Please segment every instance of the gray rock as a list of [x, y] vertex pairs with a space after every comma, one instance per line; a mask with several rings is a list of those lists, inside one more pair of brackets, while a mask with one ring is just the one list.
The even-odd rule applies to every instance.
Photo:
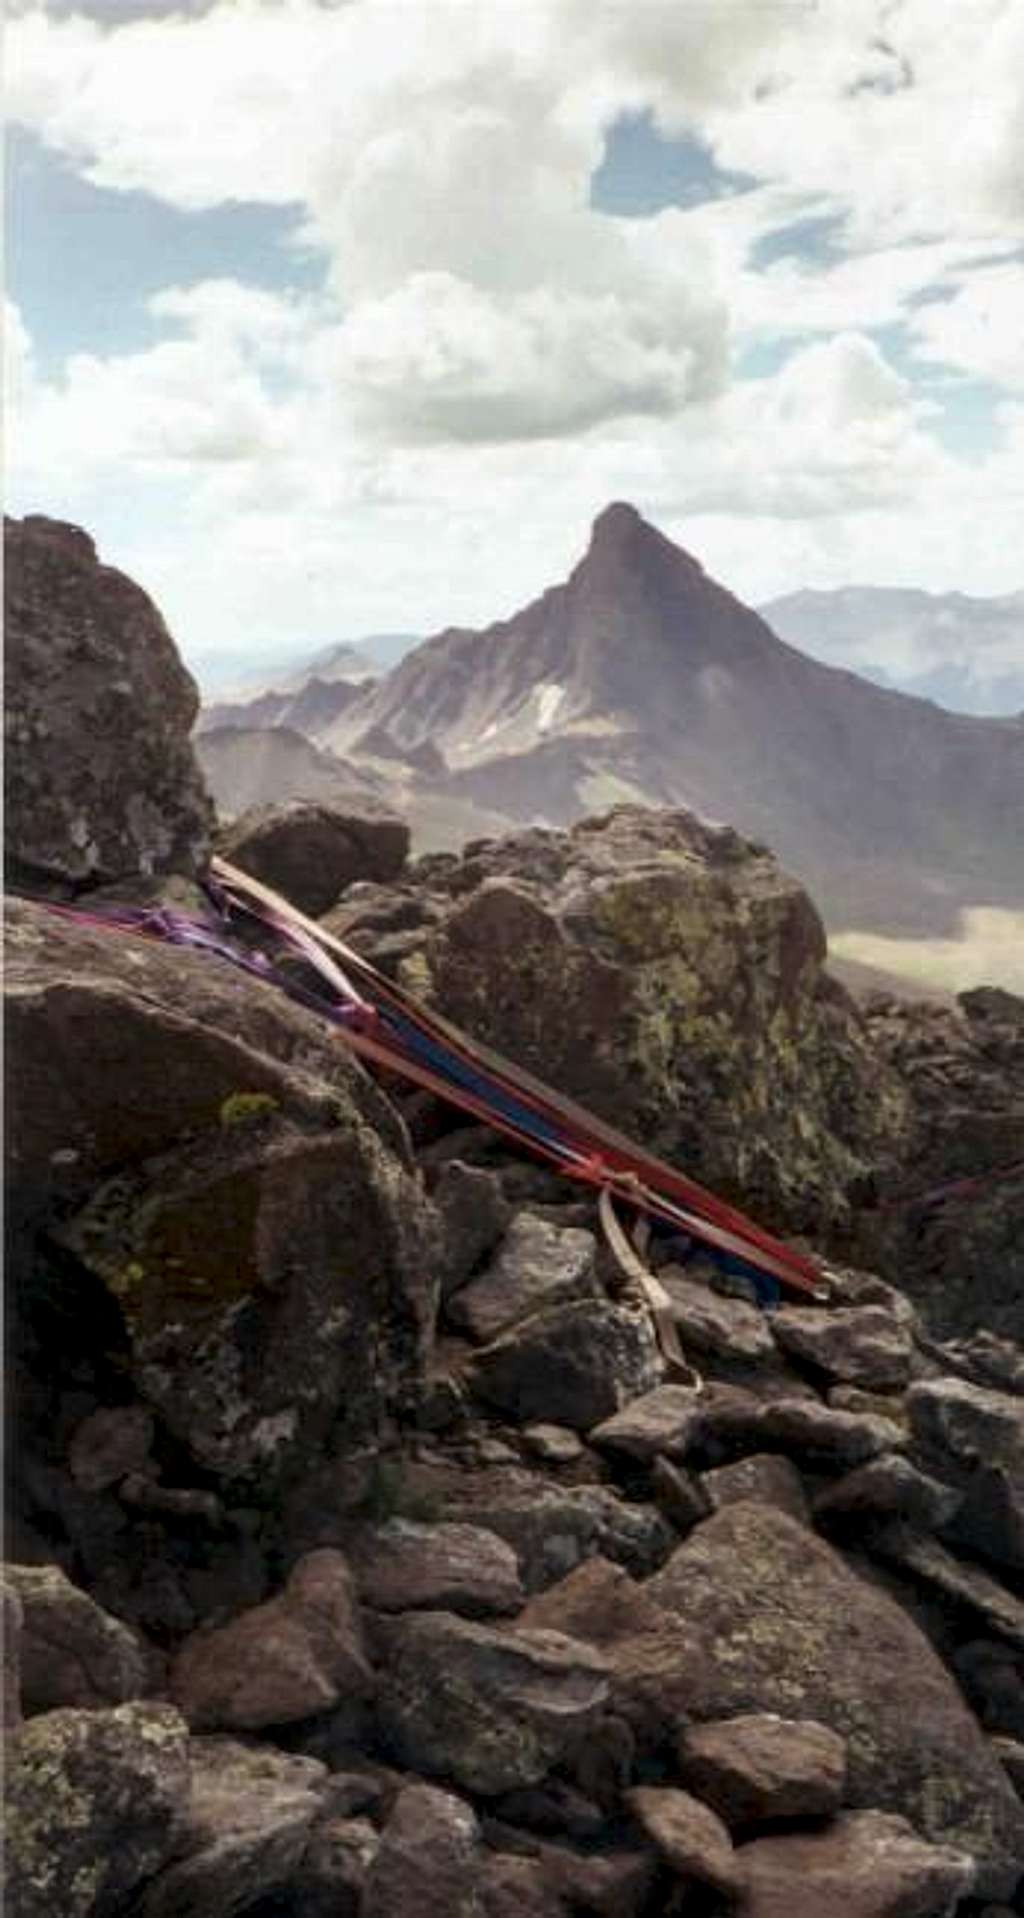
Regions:
[[947, 1606], [957, 1607], [973, 1618], [977, 1631], [996, 1634], [1024, 1654], [1024, 1603], [980, 1567], [957, 1558], [935, 1539], [915, 1531], [912, 1526], [894, 1521], [871, 1532], [870, 1551], [909, 1575], [941, 1598]]
[[34, 515], [5, 523], [6, 669], [5, 761], [7, 862], [15, 877], [49, 884], [54, 891], [139, 876], [199, 872], [208, 857], [212, 810], [188, 737], [198, 709], [198, 694], [154, 605], [137, 585], [115, 569], [98, 564], [92, 539], [75, 527]]
[[5, 1858], [9, 1909], [20, 1918], [94, 1918], [92, 1914], [122, 1908], [141, 1884], [155, 1875], [177, 1848], [184, 1826], [189, 1787], [186, 1725], [177, 1712], [165, 1706], [135, 1703], [105, 1710], [63, 1710], [41, 1715], [25, 1723], [8, 1748], [6, 1774], [7, 1837]]
[[855, 1577], [827, 1544], [780, 1512], [752, 1504], [727, 1507], [702, 1524], [644, 1586], [645, 1599], [673, 1613], [675, 1684], [693, 1716], [705, 1720], [754, 1710], [811, 1718], [847, 1738], [848, 1750], [847, 1804], [861, 1809], [882, 1803], [908, 1817], [923, 1836], [953, 1844], [976, 1857], [982, 1895], [1004, 1896], [1024, 1867], [1024, 1809], [1009, 1790], [956, 1686], [915, 1624], [885, 1593]]
[[135, 1404], [100, 1409], [89, 1415], [73, 1432], [68, 1451], [68, 1466], [75, 1483], [85, 1491], [98, 1492], [109, 1489], [130, 1474], [142, 1472], [148, 1463], [154, 1430], [153, 1416], [145, 1406]]
[[352, 1564], [360, 1597], [365, 1604], [387, 1613], [419, 1609], [448, 1610], [470, 1618], [516, 1612], [525, 1601], [515, 1553], [503, 1539], [482, 1527], [452, 1522], [425, 1524], [398, 1518], [364, 1532], [352, 1549]]
[[777, 1507], [799, 1522], [809, 1523], [810, 1513], [800, 1474], [788, 1458], [772, 1453], [756, 1453], [715, 1468], [703, 1475], [703, 1481], [715, 1509], [740, 1502], [753, 1502]]
[[26, 1716], [62, 1707], [88, 1708], [120, 1704], [140, 1696], [147, 1688], [147, 1659], [138, 1638], [125, 1624], [102, 1609], [57, 1566], [7, 1565], [4, 1575], [20, 1599], [23, 1617], [21, 1644], [21, 1694]]
[[449, 1514], [497, 1533], [515, 1550], [525, 1590], [533, 1592], [544, 1588], [595, 1553], [625, 1565], [641, 1577], [662, 1563], [675, 1542], [671, 1528], [653, 1505], [625, 1502], [605, 1485], [562, 1485], [544, 1481], [523, 1469], [509, 1468], [474, 1474], [453, 1474], [442, 1477], [437, 1486]]
[[831, 1816], [840, 1808], [846, 1776], [846, 1749], [844, 1740], [833, 1730], [810, 1720], [787, 1720], [774, 1713], [749, 1713], [688, 1728], [680, 1742], [680, 1770], [684, 1784], [714, 1809], [730, 1828], [774, 1820]]
[[343, 1699], [366, 1697], [372, 1681], [348, 1562], [337, 1551], [326, 1549], [308, 1554], [295, 1567], [282, 1593], [221, 1627], [193, 1634], [182, 1646], [171, 1666], [171, 1693], [191, 1725], [198, 1729], [252, 1729], [296, 1721], [330, 1709]]
[[771, 1330], [782, 1351], [815, 1366], [835, 1379], [873, 1390], [905, 1386], [910, 1376], [913, 1349], [908, 1330], [880, 1306], [866, 1305], [829, 1310], [786, 1305], [772, 1315]]
[[568, 1303], [541, 1311], [476, 1353], [469, 1378], [476, 1395], [508, 1416], [525, 1423], [542, 1419], [586, 1431], [660, 1382], [662, 1359], [648, 1313], [597, 1300]]
[[1024, 1569], [1024, 1399], [988, 1389], [954, 1377], [917, 1382], [908, 1392], [906, 1401], [912, 1433], [922, 1462], [965, 1493], [951, 1530], [958, 1541], [1015, 1570]]
[[307, 1841], [323, 1805], [328, 1773], [316, 1760], [220, 1736], [203, 1736], [189, 1740], [190, 1790], [179, 1853], [145, 1888], [138, 1918], [224, 1918], [232, 1918], [258, 1899], [295, 1887], [301, 1878]]
[[828, 1468], [851, 1467], [887, 1451], [900, 1449], [906, 1442], [905, 1432], [892, 1421], [872, 1415], [849, 1413], [802, 1399], [780, 1399], [765, 1406], [758, 1423], [757, 1434], [763, 1446], [797, 1454], [802, 1461]]
[[650, 1838], [676, 1874], [685, 1879], [708, 1885], [727, 1896], [735, 1895], [739, 1882], [733, 1845], [727, 1828], [711, 1809], [687, 1792], [674, 1787], [641, 1786], [627, 1792], [626, 1802]]
[[506, 1230], [512, 1217], [512, 1209], [504, 1196], [499, 1174], [452, 1158], [444, 1165], [433, 1191], [433, 1198], [441, 1218], [443, 1247], [442, 1296], [446, 1298], [464, 1284], [485, 1256], [492, 1251]]
[[471, 1807], [452, 1793], [418, 1781], [405, 1786], [397, 1796], [367, 1878], [362, 1912], [364, 1918], [439, 1918], [479, 1918], [480, 1910], [477, 1894], [482, 1852], [478, 1821]]
[[705, 1399], [701, 1391], [690, 1386], [667, 1383], [631, 1402], [590, 1430], [589, 1441], [601, 1448], [647, 1462], [660, 1453], [670, 1458], [683, 1459], [704, 1425]]
[[595, 1651], [559, 1633], [513, 1628], [498, 1630], [439, 1612], [406, 1615], [394, 1623], [379, 1705], [382, 1731], [399, 1762], [424, 1773], [450, 1777], [466, 1790], [490, 1795], [534, 1784], [581, 1747], [603, 1710], [609, 1692], [605, 1663]]
[[894, 1518], [904, 1520], [927, 1531], [939, 1530], [951, 1521], [961, 1502], [961, 1494], [934, 1478], [920, 1471], [903, 1457], [888, 1454], [872, 1460], [823, 1489], [814, 1500], [815, 1520], [839, 1522]]
[[538, 1311], [583, 1298], [597, 1298], [595, 1270], [596, 1243], [591, 1233], [577, 1228], [565, 1228], [525, 1211], [515, 1215], [497, 1252], [487, 1269], [464, 1285], [447, 1302], [447, 1316], [451, 1323], [483, 1345], [498, 1337], [503, 1331]]
[[658, 1275], [671, 1301], [672, 1311], [685, 1345], [698, 1352], [753, 1363], [772, 1358], [775, 1349], [768, 1321], [759, 1308], [740, 1299], [722, 1295], [682, 1273], [666, 1268]]
[[654, 1458], [651, 1473], [651, 1489], [658, 1507], [679, 1535], [685, 1535], [712, 1510], [712, 1499], [705, 1485], [698, 1476], [674, 1464], [664, 1456]]
[[875, 1810], [842, 1814], [821, 1832], [762, 1837], [738, 1849], [740, 1891], [735, 1918], [823, 1918], [823, 1913], [842, 1913], [844, 1918], [944, 1918], [974, 1886], [971, 1858], [947, 1845], [924, 1843], [904, 1819]]
[[246, 810], [218, 835], [218, 852], [228, 861], [279, 892], [302, 911], [315, 917], [328, 913], [348, 885], [361, 881], [391, 882], [399, 877], [408, 855], [410, 834], [407, 822], [370, 803], [357, 809], [322, 801], [295, 799], [283, 803]]

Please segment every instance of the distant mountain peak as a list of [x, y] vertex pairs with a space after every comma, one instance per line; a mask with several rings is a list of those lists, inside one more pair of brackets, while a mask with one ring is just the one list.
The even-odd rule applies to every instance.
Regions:
[[614, 500], [600, 512], [593, 521], [589, 546], [582, 564], [586, 566], [595, 562], [641, 564], [647, 561], [670, 561], [677, 568], [690, 569], [699, 576], [703, 571], [698, 561], [682, 547], [670, 540], [641, 515], [631, 503]]

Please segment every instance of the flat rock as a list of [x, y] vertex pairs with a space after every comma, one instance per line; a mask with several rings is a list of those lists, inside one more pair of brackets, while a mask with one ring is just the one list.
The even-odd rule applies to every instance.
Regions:
[[189, 1793], [187, 1729], [178, 1712], [164, 1705], [133, 1703], [110, 1709], [53, 1711], [27, 1721], [11, 1742], [6, 1755], [6, 1892], [9, 1910], [22, 1918], [92, 1918], [95, 1912], [125, 1908], [141, 1883], [155, 1875], [177, 1848], [183, 1832]]
[[302, 911], [315, 917], [328, 913], [346, 887], [357, 881], [391, 882], [399, 877], [407, 857], [410, 843], [409, 824], [380, 807], [355, 809], [322, 801], [295, 799], [280, 804], [249, 809], [218, 834], [218, 850], [222, 857], [280, 893]]
[[667, 1383], [632, 1401], [589, 1431], [589, 1442], [601, 1448], [647, 1462], [659, 1454], [683, 1459], [701, 1428], [705, 1406], [704, 1393], [689, 1386]]
[[904, 1430], [890, 1420], [871, 1415], [846, 1412], [803, 1399], [781, 1399], [765, 1405], [757, 1428], [763, 1449], [775, 1447], [788, 1453], [794, 1453], [811, 1464], [829, 1467], [851, 1467], [887, 1451], [900, 1449], [906, 1442]]
[[737, 1854], [741, 1885], [736, 1918], [823, 1918], [824, 1913], [842, 1913], [844, 1918], [946, 1918], [961, 1897], [972, 1889], [973, 1872], [971, 1858], [949, 1846], [923, 1842], [903, 1818], [871, 1810], [843, 1813], [821, 1832], [763, 1837], [741, 1847]]
[[719, 1466], [705, 1473], [703, 1479], [713, 1506], [717, 1508], [740, 1502], [752, 1502], [777, 1507], [799, 1522], [809, 1523], [810, 1513], [800, 1474], [789, 1458], [774, 1453], [755, 1453], [731, 1463]]
[[90, 884], [168, 873], [196, 874], [208, 859], [213, 812], [188, 736], [199, 707], [198, 693], [156, 608], [141, 588], [114, 568], [99, 564], [92, 540], [81, 529], [37, 515], [5, 522], [6, 701], [5, 722], [6, 857], [15, 878], [47, 883], [57, 893]]
[[663, 1364], [648, 1313], [603, 1301], [587, 1300], [550, 1307], [536, 1314], [476, 1353], [468, 1378], [477, 1397], [519, 1422], [548, 1421], [587, 1431], [660, 1382]]
[[479, 1824], [471, 1807], [455, 1795], [430, 1784], [418, 1782], [407, 1784], [398, 1794], [382, 1834], [380, 1845], [368, 1874], [362, 1907], [363, 1918], [440, 1918], [479, 1918], [480, 1909], [477, 1894], [482, 1852]]
[[740, 1299], [721, 1295], [698, 1281], [670, 1268], [659, 1273], [659, 1279], [669, 1296], [672, 1312], [686, 1346], [698, 1352], [749, 1362], [771, 1359], [775, 1349], [768, 1321], [759, 1308]]
[[787, 1720], [774, 1713], [749, 1713], [688, 1728], [680, 1742], [680, 1766], [683, 1783], [716, 1811], [730, 1828], [781, 1819], [826, 1817], [835, 1813], [841, 1804], [846, 1774], [846, 1742], [836, 1732], [811, 1720]]
[[595, 1271], [596, 1241], [591, 1233], [574, 1227], [563, 1227], [527, 1212], [517, 1213], [488, 1268], [460, 1288], [446, 1305], [449, 1322], [483, 1345], [491, 1341], [510, 1326], [547, 1307], [597, 1295]]
[[5, 1578], [20, 1600], [23, 1621], [20, 1652], [22, 1707], [27, 1716], [65, 1706], [87, 1708], [120, 1704], [141, 1696], [147, 1688], [147, 1667], [144, 1649], [130, 1628], [99, 1606], [55, 1565], [29, 1566], [12, 1564], [5, 1567]]
[[673, 1787], [640, 1786], [626, 1793], [626, 1802], [652, 1841], [675, 1873], [681, 1877], [709, 1885], [725, 1895], [735, 1894], [738, 1884], [735, 1853], [728, 1830], [714, 1811], [687, 1792]]
[[913, 1348], [908, 1329], [881, 1306], [867, 1305], [828, 1310], [788, 1305], [772, 1314], [771, 1331], [782, 1351], [816, 1367], [833, 1379], [861, 1386], [870, 1390], [903, 1387], [910, 1377]]
[[361, 1600], [373, 1608], [387, 1612], [427, 1609], [451, 1611], [470, 1618], [516, 1612], [525, 1601], [515, 1552], [500, 1536], [479, 1526], [449, 1522], [426, 1524], [397, 1518], [364, 1533], [352, 1550], [352, 1564]]
[[363, 1640], [351, 1571], [341, 1553], [325, 1549], [309, 1554], [297, 1563], [282, 1593], [216, 1629], [195, 1633], [185, 1641], [173, 1663], [170, 1682], [172, 1694], [191, 1725], [199, 1730], [252, 1729], [295, 1721], [328, 1710], [344, 1698], [364, 1697], [371, 1689], [371, 1675]]
[[399, 1762], [424, 1773], [449, 1777], [468, 1791], [491, 1795], [536, 1783], [583, 1744], [607, 1702], [608, 1684], [605, 1662], [589, 1647], [556, 1632], [482, 1626], [443, 1612], [404, 1615], [393, 1624], [379, 1707], [383, 1736]]
[[190, 1789], [178, 1855], [145, 1887], [138, 1918], [226, 1918], [234, 1918], [258, 1899], [295, 1888], [301, 1877], [307, 1841], [323, 1806], [328, 1777], [326, 1768], [314, 1759], [282, 1752], [267, 1744], [255, 1745], [219, 1735], [192, 1737], [188, 1746]]
[[831, 1547], [781, 1512], [751, 1504], [728, 1506], [698, 1527], [644, 1587], [644, 1598], [674, 1614], [676, 1683], [696, 1719], [724, 1718], [751, 1711], [814, 1719], [848, 1740], [847, 1804], [859, 1809], [884, 1804], [908, 1817], [924, 1837], [951, 1843], [976, 1857], [983, 1895], [1004, 1896], [1024, 1865], [1024, 1811], [1004, 1781], [956, 1685], [918, 1628], [887, 1594], [855, 1576]]

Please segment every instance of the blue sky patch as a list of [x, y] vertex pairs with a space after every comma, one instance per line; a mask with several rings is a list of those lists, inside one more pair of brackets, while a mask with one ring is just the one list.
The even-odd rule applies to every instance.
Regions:
[[594, 172], [591, 183], [591, 205], [600, 212], [627, 217], [648, 217], [670, 206], [690, 207], [756, 185], [752, 176], [720, 170], [707, 146], [690, 137], [668, 139], [659, 132], [649, 111], [620, 117], [608, 130], [602, 163]]

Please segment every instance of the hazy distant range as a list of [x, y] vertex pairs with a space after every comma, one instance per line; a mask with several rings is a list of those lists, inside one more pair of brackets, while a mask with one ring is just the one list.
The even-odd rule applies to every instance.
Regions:
[[[420, 643], [389, 635], [390, 661], [351, 644], [323, 650], [274, 682], [207, 706], [198, 749], [222, 811], [309, 791], [396, 805], [407, 813], [423, 849], [532, 823], [559, 825], [620, 800], [688, 807], [768, 843], [807, 884], [826, 917], [835, 950], [891, 971], [919, 970], [952, 987], [981, 976], [1024, 987], [1024, 593], [992, 601], [870, 588], [790, 595], [755, 613], [626, 504], [615, 503], [597, 517], [586, 550], [571, 575], [513, 617], [481, 630], [450, 628]], [[970, 707], [998, 699], [997, 716], [946, 710], [935, 698], [942, 689]], [[878, 683], [899, 675], [928, 698]]]

